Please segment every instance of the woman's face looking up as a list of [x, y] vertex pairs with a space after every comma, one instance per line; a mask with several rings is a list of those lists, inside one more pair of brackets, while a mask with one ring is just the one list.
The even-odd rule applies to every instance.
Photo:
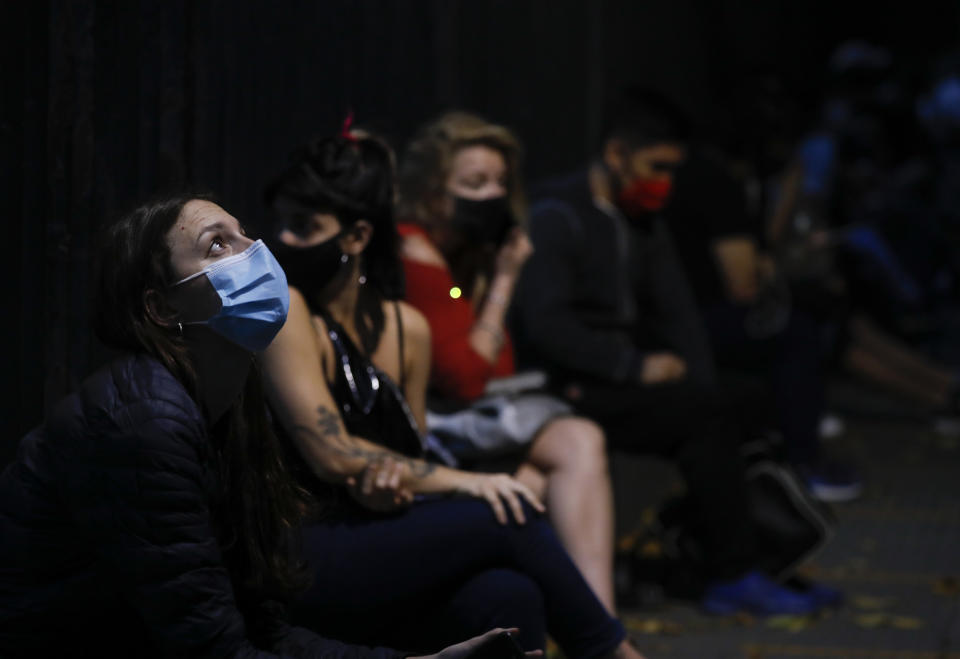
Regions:
[[244, 252], [253, 242], [246, 234], [236, 219], [216, 204], [203, 200], [192, 200], [185, 205], [178, 219], [168, 233], [166, 238], [170, 251], [171, 265], [175, 282], [202, 270], [218, 260]]

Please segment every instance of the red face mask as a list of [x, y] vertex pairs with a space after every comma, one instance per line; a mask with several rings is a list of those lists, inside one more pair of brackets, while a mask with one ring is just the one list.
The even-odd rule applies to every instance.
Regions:
[[641, 216], [647, 213], [659, 211], [664, 207], [670, 195], [672, 188], [672, 181], [669, 177], [661, 179], [636, 179], [621, 190], [618, 196], [618, 204], [625, 214], [631, 217]]

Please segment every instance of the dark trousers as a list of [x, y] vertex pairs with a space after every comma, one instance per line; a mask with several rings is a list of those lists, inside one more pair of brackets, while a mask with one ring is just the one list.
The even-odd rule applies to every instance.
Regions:
[[607, 613], [566, 553], [546, 519], [526, 506], [527, 524], [498, 525], [487, 503], [476, 500], [436, 499], [418, 502], [397, 516], [355, 515], [314, 524], [305, 529], [304, 545], [309, 564], [315, 571], [315, 581], [296, 611], [296, 621], [338, 639], [366, 644], [381, 644], [411, 651], [432, 652], [498, 626], [520, 628], [519, 640], [526, 649], [544, 649], [547, 631], [570, 657], [607, 657], [626, 636], [622, 625]]
[[676, 463], [686, 483], [688, 497], [687, 507], [694, 515], [692, 522], [702, 542], [710, 577], [717, 579], [733, 578], [749, 570], [757, 561], [753, 523], [749, 518], [744, 469], [739, 448], [742, 433], [734, 411], [717, 390], [685, 382], [651, 386], [580, 381], [563, 387], [568, 394], [576, 388], [571, 401], [580, 413], [598, 422], [605, 429], [610, 447], [632, 453], [663, 457]]
[[783, 435], [788, 459], [795, 465], [814, 465], [820, 458], [818, 428], [825, 404], [824, 355], [820, 324], [810, 315], [794, 310], [785, 328], [773, 336], [762, 338], [751, 337], [746, 331], [744, 322], [747, 312], [745, 308], [725, 303], [717, 303], [703, 309], [704, 320], [709, 332], [718, 366], [725, 369], [756, 374], [766, 380], [776, 416], [776, 425]]

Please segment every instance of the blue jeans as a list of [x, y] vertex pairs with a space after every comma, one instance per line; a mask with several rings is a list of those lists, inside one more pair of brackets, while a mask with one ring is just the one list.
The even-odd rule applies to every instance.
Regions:
[[498, 626], [520, 628], [519, 640], [525, 649], [544, 649], [547, 631], [570, 657], [602, 657], [610, 654], [626, 636], [622, 625], [606, 612], [565, 552], [547, 521], [526, 505], [527, 524], [498, 525], [488, 504], [480, 500], [435, 499], [419, 502], [397, 515], [357, 514], [333, 518], [311, 525], [304, 530], [304, 551], [316, 579], [295, 610], [296, 621], [335, 638], [366, 644], [380, 644], [418, 652], [432, 652]]

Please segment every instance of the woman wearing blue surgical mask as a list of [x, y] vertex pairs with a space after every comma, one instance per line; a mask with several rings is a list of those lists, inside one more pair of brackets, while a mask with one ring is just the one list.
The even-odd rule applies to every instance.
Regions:
[[[0, 477], [0, 657], [164, 657], [401, 657], [396, 651], [344, 645], [284, 623], [281, 603], [310, 581], [289, 541], [313, 500], [290, 478], [283, 451], [266, 418], [254, 353], [266, 347], [287, 318], [288, 296], [285, 276], [264, 243], [247, 238], [236, 219], [208, 200], [178, 195], [144, 205], [106, 229], [100, 252], [96, 325], [101, 340], [125, 353], [100, 370], [60, 403], [46, 423], [22, 439], [17, 458]], [[447, 650], [444, 656], [465, 657], [490, 638], [478, 638]]]
[[543, 649], [548, 631], [569, 657], [638, 657], [621, 628], [591, 591], [540, 512], [544, 509], [528, 488], [508, 474], [466, 472], [430, 462], [425, 442], [424, 401], [430, 358], [429, 328], [421, 314], [401, 301], [402, 279], [393, 214], [393, 169], [390, 149], [373, 137], [348, 134], [314, 141], [294, 155], [287, 169], [268, 187], [267, 198], [279, 221], [276, 244], [272, 244], [291, 284], [289, 320], [264, 355], [267, 391], [275, 416], [304, 458], [298, 471], [309, 489], [331, 497], [324, 515], [304, 529], [306, 553], [318, 568], [316, 580], [301, 602], [297, 618], [323, 632], [335, 627], [353, 639], [365, 635], [379, 643], [429, 650], [492, 625], [519, 627], [519, 643], [527, 650]]

